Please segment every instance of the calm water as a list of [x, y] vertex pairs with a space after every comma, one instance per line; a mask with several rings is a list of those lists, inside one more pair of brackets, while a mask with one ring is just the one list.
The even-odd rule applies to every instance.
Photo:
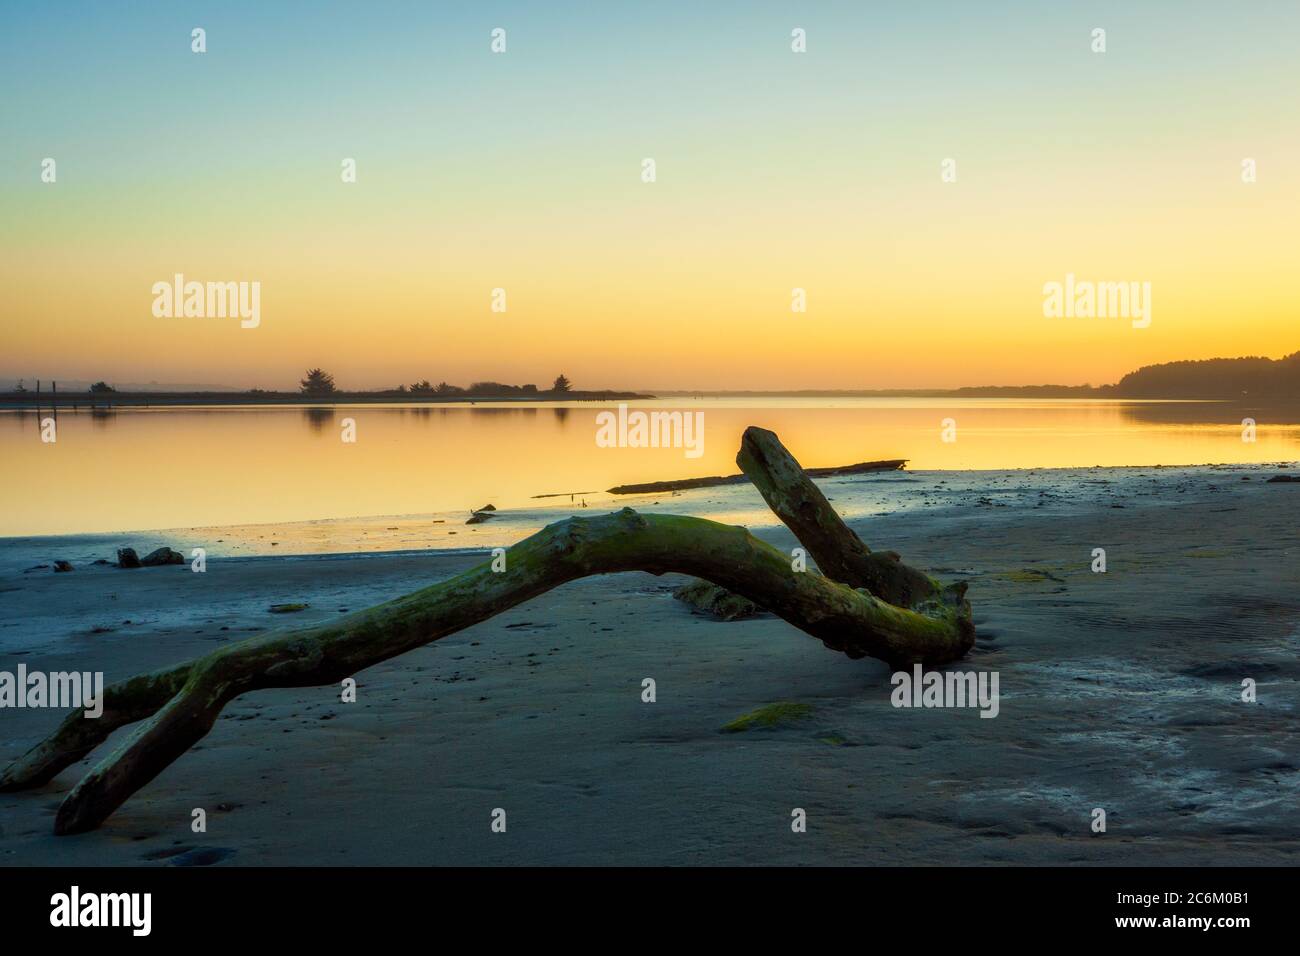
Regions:
[[[611, 405], [514, 405], [158, 408], [58, 413], [57, 442], [44, 444], [35, 412], [0, 412], [3, 501], [0, 536], [266, 524], [381, 515], [461, 514], [490, 502], [502, 509], [539, 507], [538, 494], [578, 493], [604, 505], [608, 497], [594, 494], [617, 484], [732, 473], [740, 435], [749, 423], [774, 429], [806, 466], [828, 466], [881, 458], [907, 458], [914, 469], [983, 469], [1293, 461], [1300, 457], [1300, 414], [1279, 415], [1214, 403], [1141, 403], [1086, 400], [952, 399], [665, 399], [633, 404], [632, 409], [704, 411], [703, 456], [691, 459], [682, 448], [598, 448], [596, 415]], [[1242, 441], [1243, 415], [1253, 415], [1259, 423], [1256, 442]], [[942, 422], [949, 417], [956, 422], [956, 441], [941, 441]], [[356, 443], [343, 442], [344, 419], [355, 419]]]

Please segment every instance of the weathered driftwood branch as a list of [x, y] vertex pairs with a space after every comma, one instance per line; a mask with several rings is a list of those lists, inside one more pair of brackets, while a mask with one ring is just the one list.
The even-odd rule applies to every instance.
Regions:
[[139, 675], [105, 688], [103, 713], [96, 719], [85, 718], [83, 710], [77, 710], [68, 715], [54, 733], [11, 764], [0, 776], [0, 792], [22, 790], [43, 785], [68, 766], [84, 758], [120, 727], [143, 720], [156, 712], [180, 692], [187, 682], [195, 662], [188, 662], [169, 669], [145, 675]]
[[[751, 426], [744, 433], [737, 461], [743, 472], [758, 489], [771, 509], [789, 528], [814, 559], [824, 575], [853, 587], [865, 588], [890, 603], [910, 607], [933, 597], [943, 589], [939, 583], [925, 574], [902, 563], [895, 552], [872, 552], [842, 520], [821, 491], [773, 432]], [[953, 586], [964, 594], [965, 583]]]
[[[898, 666], [945, 663], [962, 657], [974, 641], [964, 589], [933, 586], [908, 606], [898, 606], [865, 589], [857, 589], [813, 572], [794, 571], [789, 557], [741, 529], [683, 515], [641, 515], [628, 509], [611, 515], [559, 521], [509, 549], [505, 572], [493, 572], [491, 562], [396, 600], [315, 627], [254, 637], [183, 665], [116, 684], [106, 690], [104, 715], [96, 720], [75, 712], [48, 738], [0, 774], [0, 791], [37, 787], [102, 743], [114, 729], [138, 721], [145, 721], [77, 784], [64, 800], [54, 821], [57, 835], [95, 829], [125, 801], [205, 735], [229, 700], [252, 690], [328, 684], [491, 617], [566, 582], [596, 574], [636, 570], [658, 574], [677, 572], [704, 578], [750, 599], [850, 657], [873, 656]], [[784, 470], [773, 482], [783, 503], [794, 502]], [[830, 545], [835, 532], [822, 527], [814, 557]], [[776, 461], [774, 448], [764, 453]]]

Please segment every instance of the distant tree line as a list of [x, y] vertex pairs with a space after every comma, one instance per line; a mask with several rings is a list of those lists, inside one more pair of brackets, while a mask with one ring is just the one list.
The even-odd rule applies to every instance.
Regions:
[[1277, 360], [1261, 357], [1172, 362], [1144, 367], [1126, 375], [1114, 387], [1114, 393], [1124, 397], [1143, 398], [1230, 399], [1271, 400], [1300, 399], [1300, 351]]
[[[375, 394], [425, 396], [462, 396], [470, 398], [485, 397], [537, 396], [543, 394], [564, 394], [572, 391], [572, 382], [561, 373], [553, 382], [551, 389], [547, 392], [541, 392], [535, 384], [514, 385], [489, 381], [474, 382], [467, 387], [453, 385], [443, 381], [434, 386], [429, 379], [400, 385], [395, 388], [378, 390]], [[320, 368], [306, 370], [304, 379], [300, 380], [300, 393], [307, 396], [318, 397], [333, 395], [340, 391], [335, 382], [333, 375]]]
[[[1263, 357], [1223, 358], [1171, 362], [1143, 367], [1122, 377], [1116, 385], [1088, 386], [1039, 385], [1033, 386], [978, 386], [947, 390], [922, 390], [916, 393], [950, 394], [956, 396], [1021, 396], [1086, 397], [1300, 401], [1300, 351], [1276, 360]], [[502, 398], [568, 394], [573, 391], [572, 382], [562, 373], [555, 378], [549, 390], [542, 390], [533, 384], [514, 385], [489, 381], [475, 382], [466, 387], [426, 379], [365, 394], [482, 398]], [[340, 392], [332, 374], [319, 367], [307, 370], [300, 384], [300, 394], [311, 397], [331, 396]], [[91, 394], [114, 393], [114, 387], [100, 380], [89, 387]], [[19, 380], [13, 392], [26, 393], [25, 381]], [[894, 390], [890, 394], [914, 394], [911, 390]], [[251, 389], [249, 394], [261, 394], [262, 389]]]
[[1142, 367], [1122, 377], [1117, 384], [1097, 386], [1032, 385], [1028, 386], [980, 386], [955, 389], [950, 393], [959, 397], [1053, 397], [1289, 401], [1300, 401], [1300, 351], [1277, 360], [1261, 357], [1223, 358], [1178, 361]]

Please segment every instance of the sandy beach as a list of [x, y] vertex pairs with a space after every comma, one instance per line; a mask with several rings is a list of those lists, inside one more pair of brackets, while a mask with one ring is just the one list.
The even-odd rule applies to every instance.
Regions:
[[[629, 574], [585, 579], [357, 676], [358, 702], [341, 704], [337, 686], [251, 693], [230, 704], [213, 732], [91, 834], [52, 837], [53, 812], [89, 763], [76, 764], [37, 792], [0, 795], [0, 862], [6, 865], [515, 864], [1278, 864], [1300, 859], [1300, 662], [1300, 486], [1266, 482], [1278, 465], [911, 474], [819, 482], [862, 539], [942, 578], [968, 580], [979, 638], [963, 665], [1000, 673], [1000, 711], [894, 709], [888, 667], [874, 660], [848, 661], [774, 616], [724, 623], [694, 612], [670, 595], [682, 578]], [[307, 624], [403, 594], [484, 560], [482, 552], [212, 557], [203, 575], [185, 565], [128, 571], [78, 562], [72, 574], [22, 570], [62, 556], [48, 538], [0, 542], [0, 669], [103, 670], [107, 682], [204, 654], [220, 644], [272, 628]], [[762, 508], [749, 487], [627, 503], [635, 507], [706, 514]], [[0, 761], [11, 761], [55, 727], [62, 711], [5, 710]], [[808, 705], [805, 716], [770, 727], [724, 733], [725, 723], [777, 701]], [[753, 529], [787, 551], [796, 542], [782, 526]], [[270, 615], [268, 606], [289, 601], [310, 605], [295, 615]], [[1107, 833], [1090, 832], [1094, 807], [1107, 809]], [[807, 810], [807, 833], [791, 832], [791, 809]], [[1258, 702], [1241, 702], [1242, 678], [1257, 681]], [[493, 808], [507, 810], [507, 833], [490, 831]], [[207, 833], [191, 832], [191, 811], [207, 810]], [[1096, 547], [1107, 549], [1107, 573], [1089, 569]], [[656, 680], [657, 701], [641, 702], [643, 678]]]

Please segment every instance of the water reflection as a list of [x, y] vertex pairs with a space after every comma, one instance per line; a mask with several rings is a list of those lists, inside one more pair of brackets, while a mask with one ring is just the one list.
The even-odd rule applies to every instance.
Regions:
[[97, 428], [106, 429], [116, 421], [117, 415], [117, 410], [111, 407], [92, 406], [90, 410], [91, 421]]
[[322, 433], [326, 427], [332, 424], [335, 414], [333, 407], [308, 407], [302, 409], [302, 416], [313, 433]]
[[1119, 406], [1122, 416], [1136, 423], [1151, 424], [1219, 425], [1240, 425], [1247, 417], [1262, 425], [1291, 425], [1300, 421], [1300, 403], [1276, 403], [1264, 404], [1246, 401], [1215, 401], [1211, 402], [1142, 402], [1124, 403]]
[[[507, 404], [169, 407], [59, 410], [58, 443], [40, 441], [41, 410], [0, 411], [0, 494], [11, 506], [0, 512], [0, 536], [285, 522], [373, 515], [420, 515], [464, 512], [490, 501], [504, 509], [530, 508], [537, 495], [607, 489], [616, 485], [736, 473], [735, 455], [743, 429], [752, 424], [776, 431], [806, 467], [826, 467], [873, 459], [906, 458], [912, 470], [944, 470], [1293, 461], [1300, 456], [1300, 409], [1236, 403], [1164, 403], [927, 399], [748, 400], [665, 399], [639, 405], [704, 411], [704, 454], [690, 459], [681, 448], [601, 448], [595, 441], [598, 404], [512, 406]], [[331, 440], [345, 417], [358, 421], [358, 442]], [[144, 468], [150, 480], [115, 483], [106, 493], [103, 475], [140, 473]], [[1243, 441], [1242, 418], [1258, 420], [1256, 441]], [[942, 441], [942, 421], [955, 419], [957, 441]]]

